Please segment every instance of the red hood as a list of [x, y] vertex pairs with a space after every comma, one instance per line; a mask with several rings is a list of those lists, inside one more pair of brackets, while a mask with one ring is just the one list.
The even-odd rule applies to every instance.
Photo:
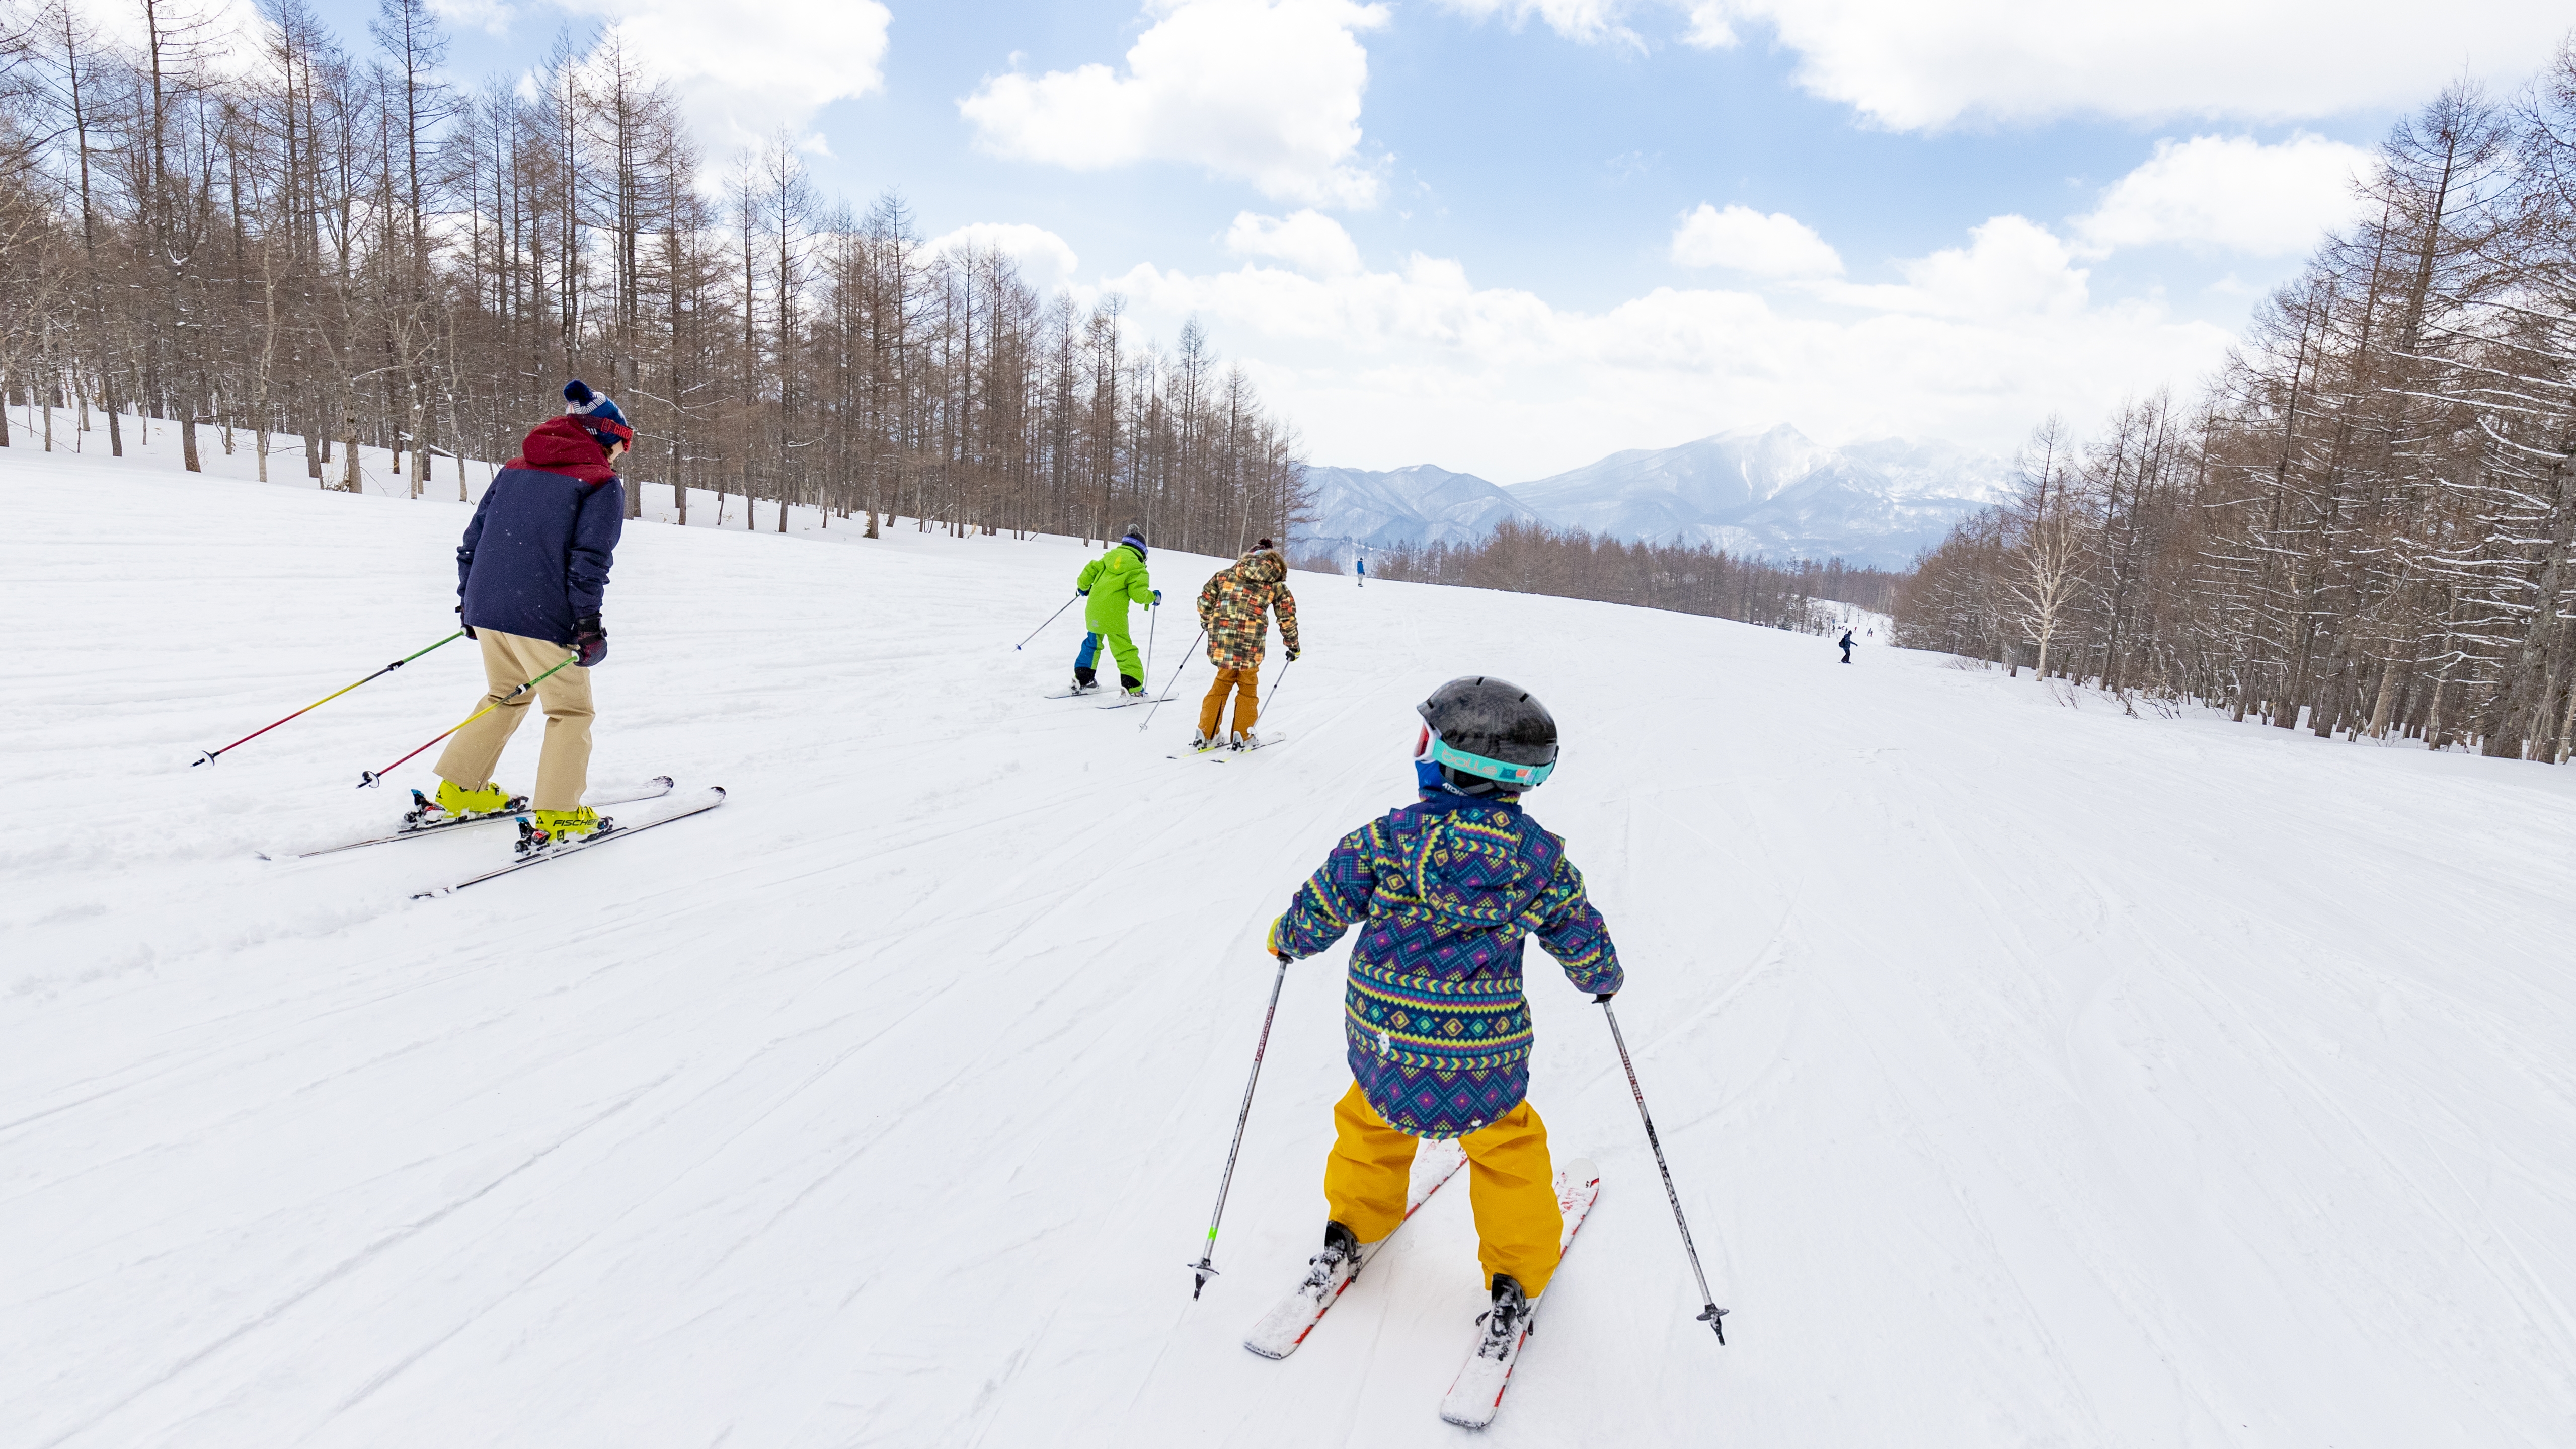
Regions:
[[617, 476], [606, 460], [605, 453], [589, 432], [570, 416], [558, 416], [532, 429], [523, 442], [521, 456], [509, 460], [507, 467], [537, 469], [570, 476], [587, 483], [603, 483]]

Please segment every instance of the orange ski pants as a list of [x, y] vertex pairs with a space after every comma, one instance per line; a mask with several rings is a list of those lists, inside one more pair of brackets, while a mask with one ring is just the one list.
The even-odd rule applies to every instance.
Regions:
[[1199, 722], [1199, 732], [1203, 737], [1214, 738], [1230, 690], [1233, 694], [1235, 705], [1233, 731], [1237, 733], [1251, 733], [1258, 716], [1257, 685], [1258, 665], [1250, 668], [1219, 668], [1214, 682], [1203, 699]]
[[[1461, 1139], [1468, 1161], [1470, 1199], [1479, 1238], [1479, 1256], [1488, 1286], [1494, 1274], [1510, 1274], [1533, 1299], [1543, 1292], [1558, 1263], [1562, 1225], [1544, 1124], [1526, 1099], [1503, 1117]], [[1391, 1234], [1403, 1219], [1417, 1139], [1391, 1126], [1371, 1107], [1356, 1082], [1334, 1108], [1336, 1139], [1325, 1166], [1325, 1191], [1331, 1218], [1349, 1228], [1361, 1243], [1372, 1243]]]

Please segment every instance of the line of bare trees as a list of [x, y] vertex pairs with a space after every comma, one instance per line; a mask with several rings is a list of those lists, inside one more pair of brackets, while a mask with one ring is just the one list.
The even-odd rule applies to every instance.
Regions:
[[1830, 615], [1811, 606], [1813, 601], [1833, 600], [1883, 612], [1892, 606], [1901, 576], [1883, 570], [1851, 567], [1838, 560], [1780, 565], [1698, 544], [1639, 542], [1508, 519], [1480, 542], [1371, 549], [1370, 572], [1383, 578], [1587, 599], [1704, 615], [1805, 632], [1826, 632]]
[[326, 487], [359, 488], [357, 444], [392, 448], [414, 497], [450, 473], [464, 496], [463, 458], [506, 458], [567, 376], [584, 376], [619, 399], [639, 433], [629, 479], [741, 498], [740, 520], [785, 523], [787, 504], [945, 528], [1103, 536], [1140, 521], [1157, 544], [1231, 554], [1258, 534], [1284, 535], [1306, 506], [1299, 441], [1191, 323], [1169, 349], [1137, 341], [1112, 296], [1091, 307], [1031, 286], [1007, 254], [970, 245], [931, 251], [894, 195], [859, 213], [814, 194], [787, 134], [710, 174], [669, 89], [638, 70], [611, 29], [587, 50], [562, 41], [533, 76], [462, 91], [441, 81], [444, 41], [426, 0], [383, 0], [364, 53], [346, 50], [302, 0], [264, 0], [256, 48], [171, 0], [135, 0], [138, 42], [105, 40], [72, 0], [0, 0], [0, 400], [41, 418], [41, 437], [12, 439], [0, 407], [0, 446], [58, 446], [54, 408], [121, 456], [128, 417], [175, 427], [192, 470], [212, 430], [226, 454], [247, 445], [266, 479], [273, 449]]
[[2461, 83], [2391, 131], [2364, 186], [2366, 219], [2323, 242], [2299, 277], [2270, 298], [2203, 397], [2183, 405], [2162, 394], [2121, 408], [2088, 440], [2052, 419], [2023, 450], [2016, 498], [1963, 524], [1921, 560], [1896, 602], [1899, 640], [2128, 690], [2204, 700], [2280, 727], [2473, 746], [2490, 755], [2564, 762], [2576, 737], [2576, 38], [2535, 83], [2506, 101]]

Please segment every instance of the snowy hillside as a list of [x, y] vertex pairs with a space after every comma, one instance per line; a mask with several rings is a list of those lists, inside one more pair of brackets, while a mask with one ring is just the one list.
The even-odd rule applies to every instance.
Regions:
[[[290, 865], [256, 858], [388, 824], [399, 799], [354, 781], [463, 715], [480, 687], [471, 654], [445, 649], [201, 770], [186, 761], [448, 629], [460, 505], [257, 485], [19, 448], [0, 451], [0, 605], [9, 621], [0, 757], [0, 1392], [11, 1444], [244, 1446], [1412, 1445], [1468, 1442], [1432, 1416], [1482, 1307], [1465, 1192], [1444, 1191], [1294, 1357], [1274, 1364], [1237, 1345], [1318, 1241], [1329, 1106], [1343, 1089], [1340, 951], [1291, 971], [1206, 1298], [1188, 1287], [1271, 978], [1261, 931], [1340, 834], [1408, 796], [1413, 701], [1456, 672], [1500, 672], [1551, 703], [1569, 742], [1532, 812], [1567, 839], [1629, 967], [1619, 1009], [1730, 1330], [1711, 1343], [1600, 1014], [1533, 951], [1534, 1100], [1561, 1157], [1594, 1156], [1606, 1180], [1487, 1442], [1498, 1445], [2547, 1445], [2576, 1438], [2576, 772], [2062, 704], [2041, 686], [1867, 645], [1847, 669], [1824, 639], [1609, 605], [1296, 575], [1308, 649], [1276, 700], [1285, 745], [1228, 763], [1167, 758], [1189, 720], [1036, 698], [1065, 674], [1076, 624], [1011, 647], [1064, 599], [1084, 551], [1068, 541], [665, 528], [631, 526], [609, 592], [595, 781], [727, 785], [714, 814], [441, 900], [408, 899], [505, 849], [471, 833]], [[1156, 554], [1157, 582], [1189, 591], [1214, 563]], [[1158, 683], [1190, 635], [1177, 613], [1158, 645]], [[522, 733], [502, 778], [526, 781], [535, 744]]]
[[1954, 520], [1997, 497], [2005, 468], [2002, 461], [1945, 444], [1885, 439], [1841, 449], [1827, 448], [1786, 426], [1724, 433], [1673, 448], [1622, 452], [1570, 472], [1511, 486], [1512, 495], [1552, 522], [1633, 539], [1708, 541], [1733, 551], [1784, 559], [1843, 557], [1847, 562], [1904, 568], [1917, 550], [1938, 540]]
[[1949, 444], [1883, 439], [1830, 449], [1784, 426], [1726, 433], [1667, 449], [1623, 451], [1574, 471], [1504, 487], [1426, 465], [1385, 473], [1311, 466], [1307, 475], [1316, 488], [1315, 521], [1300, 531], [1300, 538], [1362, 541], [1379, 547], [1404, 542], [1473, 541], [1510, 515], [1632, 540], [1710, 542], [1729, 551], [1781, 559], [1842, 557], [1848, 562], [1904, 569], [1919, 549], [1937, 542], [1955, 520], [2001, 496], [2005, 462]]
[[1480, 478], [1424, 464], [1395, 470], [1378, 471], [1310, 466], [1305, 474], [1315, 493], [1312, 509], [1316, 522], [1298, 531], [1300, 540], [1361, 544], [1375, 549], [1410, 544], [1473, 542], [1486, 536], [1506, 517], [1534, 521], [1537, 516], [1500, 487]]

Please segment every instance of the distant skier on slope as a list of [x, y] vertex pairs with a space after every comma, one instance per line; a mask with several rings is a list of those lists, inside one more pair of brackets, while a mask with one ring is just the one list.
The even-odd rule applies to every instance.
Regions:
[[1152, 587], [1146, 563], [1148, 549], [1140, 527], [1129, 526], [1118, 543], [1079, 572], [1076, 589], [1089, 599], [1085, 609], [1086, 633], [1077, 654], [1074, 670], [1074, 691], [1079, 693], [1097, 689], [1095, 666], [1104, 643], [1116, 662], [1123, 692], [1134, 697], [1143, 695], [1143, 668], [1129, 632], [1128, 618], [1131, 603], [1152, 607], [1160, 603], [1160, 592]]
[[[588, 670], [608, 654], [600, 611], [626, 506], [615, 466], [634, 434], [616, 403], [575, 379], [564, 387], [565, 414], [536, 426], [486, 490], [457, 550], [461, 618], [468, 634], [480, 641], [492, 709], [454, 735], [437, 762], [436, 810], [458, 818], [511, 810], [512, 793], [491, 781], [499, 756], [528, 711], [527, 683], [555, 669], [533, 689], [548, 719], [532, 797], [536, 844], [580, 838], [600, 829], [600, 816], [583, 804], [594, 714]], [[562, 670], [569, 649], [578, 667]]]
[[1854, 639], [1851, 630], [1847, 626], [1841, 636], [1839, 643], [1842, 653], [1841, 663], [1848, 665], [1852, 662], [1851, 653], [1854, 646]]
[[1218, 744], [1216, 731], [1230, 691], [1235, 696], [1234, 727], [1224, 743], [1238, 749], [1254, 744], [1253, 729], [1258, 717], [1258, 675], [1266, 647], [1265, 608], [1277, 617], [1287, 660], [1294, 661], [1301, 653], [1295, 598], [1284, 583], [1288, 567], [1270, 539], [1263, 538], [1232, 565], [1208, 579], [1197, 599], [1197, 611], [1208, 638], [1207, 655], [1218, 673], [1203, 701], [1193, 746], [1204, 750]]
[[1501, 679], [1469, 677], [1449, 681], [1416, 709], [1426, 722], [1414, 752], [1420, 802], [1396, 809], [1344, 837], [1271, 928], [1268, 948], [1283, 961], [1317, 955], [1358, 923], [1346, 994], [1347, 1061], [1356, 1081], [1335, 1107], [1336, 1142], [1326, 1162], [1324, 1187], [1329, 1213], [1323, 1250], [1311, 1259], [1307, 1289], [1327, 1303], [1353, 1273], [1367, 1247], [1393, 1232], [1403, 1219], [1417, 1138], [1459, 1139], [1471, 1168], [1470, 1194], [1492, 1306], [1485, 1328], [1488, 1346], [1511, 1344], [1558, 1265], [1561, 1220], [1544, 1125], [1525, 1097], [1534, 1032], [1521, 981], [1524, 932], [1534, 935], [1578, 989], [1607, 997], [1624, 981], [1609, 934], [1559, 840], [1524, 814], [1517, 797], [1547, 779], [1558, 756], [1556, 724], [1537, 699]]

